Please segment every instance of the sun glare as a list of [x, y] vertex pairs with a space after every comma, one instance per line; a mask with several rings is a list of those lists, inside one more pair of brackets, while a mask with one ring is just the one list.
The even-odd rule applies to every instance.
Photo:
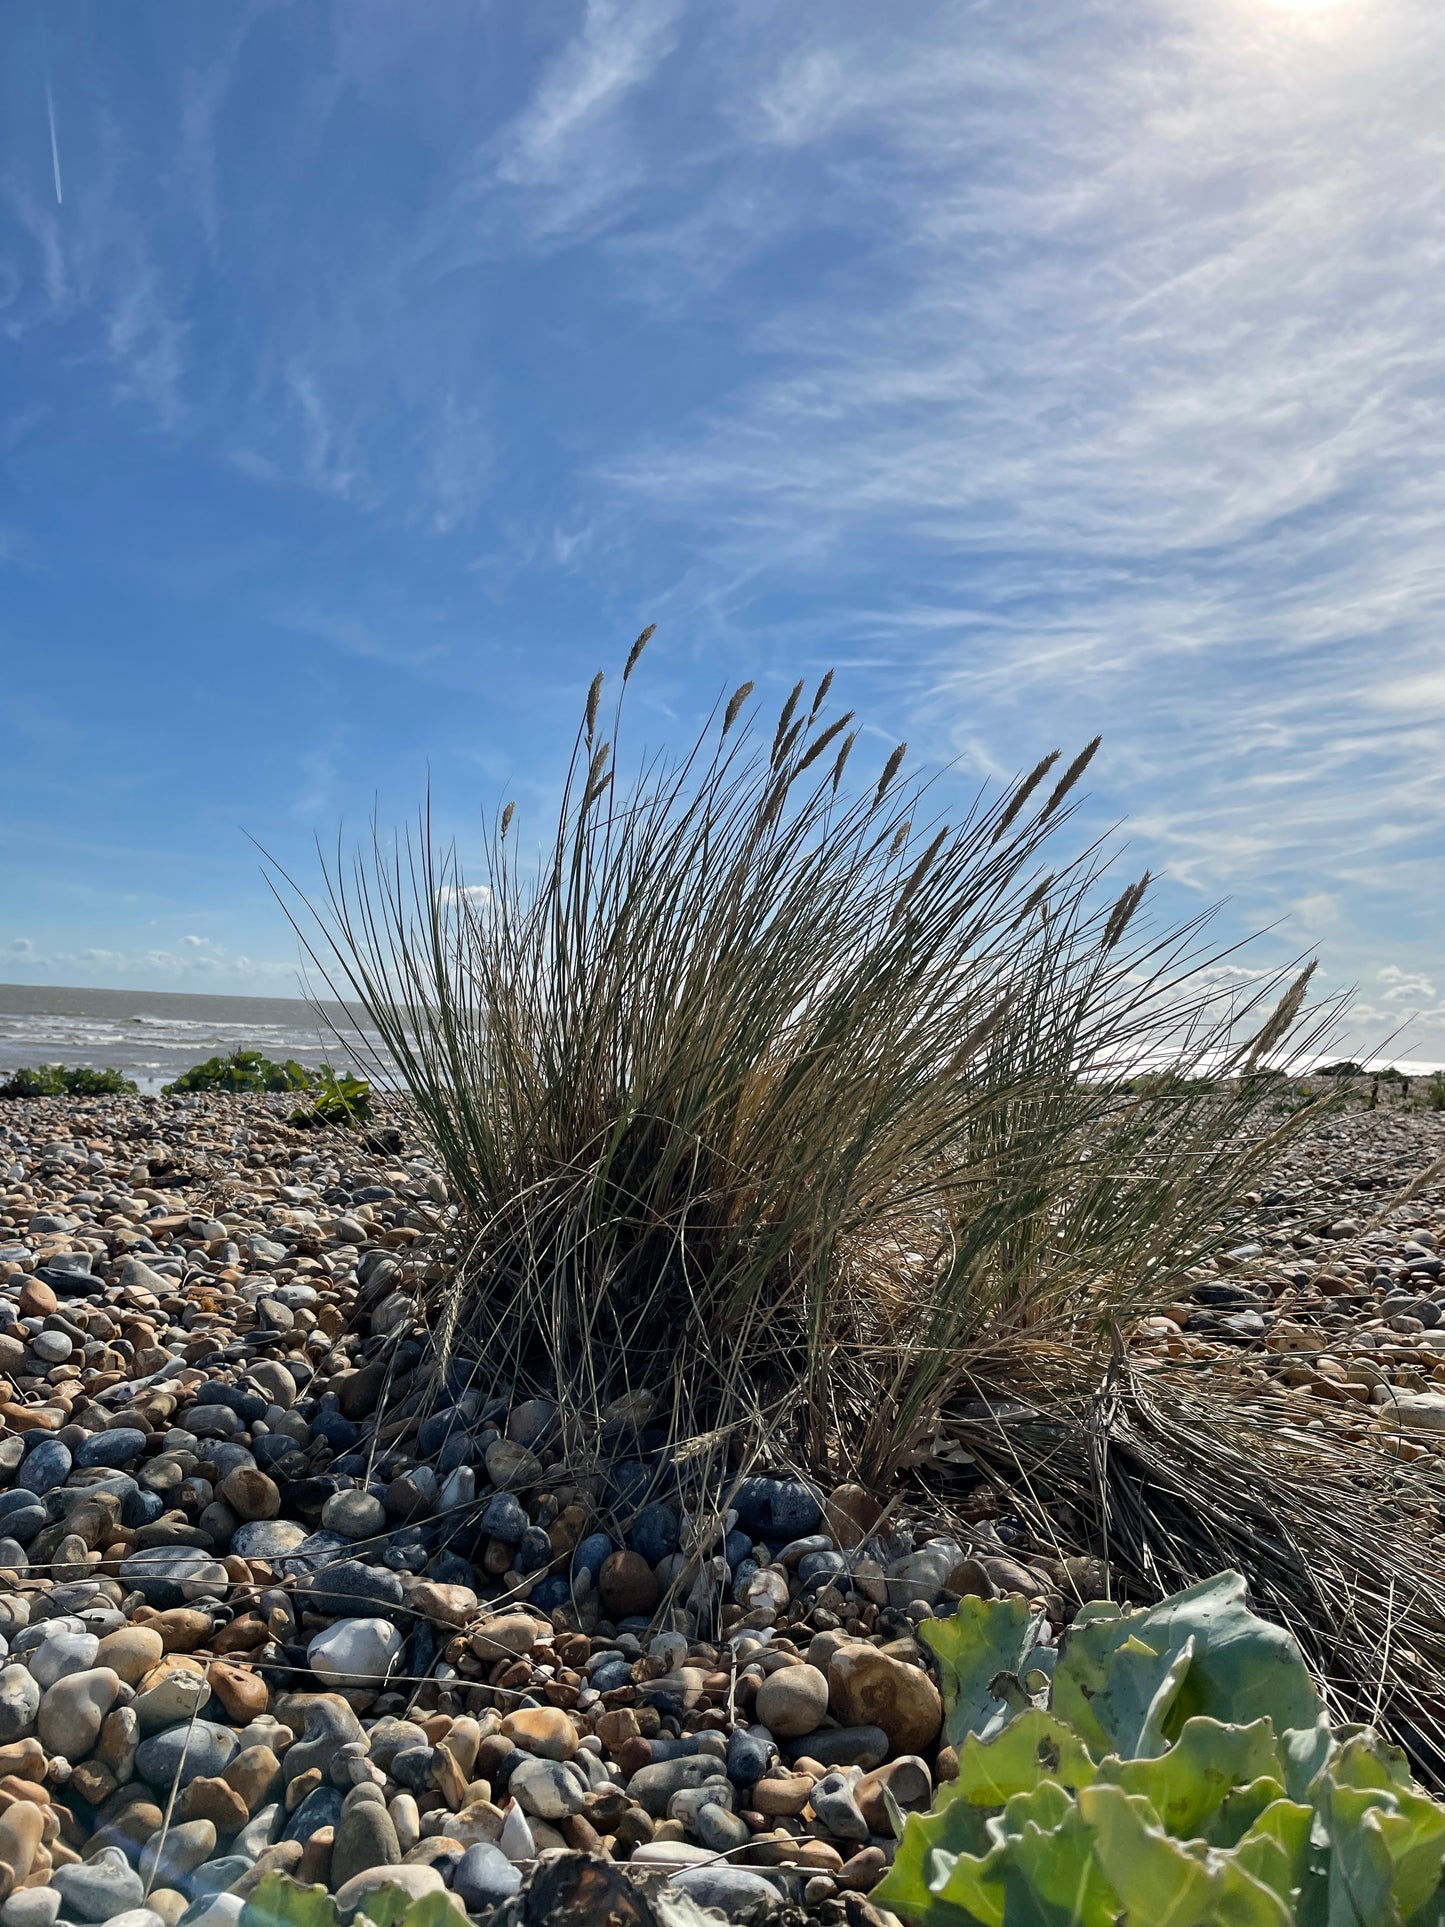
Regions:
[[1265, 0], [1266, 4], [1278, 11], [1287, 11], [1301, 13], [1320, 13], [1332, 11], [1348, 3], [1348, 0]]

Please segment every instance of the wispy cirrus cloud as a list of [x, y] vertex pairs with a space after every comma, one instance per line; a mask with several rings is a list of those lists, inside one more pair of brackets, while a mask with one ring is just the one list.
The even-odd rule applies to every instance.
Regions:
[[500, 136], [496, 178], [518, 188], [547, 190], [554, 202], [544, 225], [553, 230], [569, 228], [616, 190], [621, 176], [635, 183], [645, 164], [641, 144], [621, 125], [620, 111], [639, 87], [650, 80], [675, 43], [682, 0], [587, 0], [576, 34], [549, 61], [530, 99]]
[[[1439, 848], [1445, 812], [1438, 640], [1444, 615], [1445, 204], [1436, 105], [1445, 70], [1445, 33], [1433, 8], [1398, 0], [1319, 15], [1163, 4], [1126, 11], [1110, 4], [932, 15], [931, 31], [898, 37], [882, 21], [814, 29], [737, 108], [739, 127], [759, 148], [862, 183], [851, 205], [871, 215], [870, 245], [754, 325], [764, 373], [611, 470], [651, 512], [691, 523], [746, 586], [735, 618], [765, 580], [832, 584], [825, 622], [861, 653], [891, 651], [915, 732], [958, 750], [982, 737], [1005, 765], [1021, 763], [1037, 739], [1106, 730], [1108, 789], [1130, 808], [1132, 837], [1188, 885], [1275, 907], [1306, 878], [1409, 898]], [[824, 629], [809, 609], [791, 627], [810, 640]]]

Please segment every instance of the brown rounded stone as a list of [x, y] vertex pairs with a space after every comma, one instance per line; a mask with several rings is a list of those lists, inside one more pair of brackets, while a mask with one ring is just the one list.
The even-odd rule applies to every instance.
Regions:
[[612, 1620], [650, 1616], [659, 1602], [660, 1588], [651, 1568], [640, 1554], [626, 1549], [613, 1552], [604, 1560], [599, 1574], [598, 1587], [603, 1610]]
[[219, 1835], [229, 1835], [239, 1831], [250, 1817], [246, 1803], [236, 1791], [221, 1778], [200, 1777], [190, 1783], [181, 1798], [181, 1815], [184, 1820], [203, 1819], [211, 1822]]
[[127, 1684], [135, 1686], [160, 1662], [165, 1649], [162, 1634], [153, 1626], [131, 1625], [119, 1629], [101, 1639], [97, 1655], [97, 1664], [110, 1667]]
[[259, 1745], [246, 1748], [236, 1756], [224, 1770], [222, 1778], [239, 1796], [245, 1804], [248, 1812], [253, 1814], [272, 1797], [280, 1781], [281, 1771], [280, 1760], [269, 1746]]
[[868, 1645], [857, 1642], [838, 1649], [829, 1665], [830, 1709], [841, 1725], [876, 1725], [886, 1733], [894, 1753], [922, 1753], [936, 1742], [942, 1723], [942, 1701], [936, 1686], [927, 1674]]
[[906, 1811], [926, 1808], [933, 1798], [933, 1782], [926, 1761], [914, 1755], [904, 1755], [861, 1776], [853, 1788], [855, 1801], [873, 1833], [887, 1837], [891, 1830], [888, 1807], [884, 1794], [885, 1787], [899, 1807]]
[[781, 1739], [797, 1738], [814, 1732], [827, 1712], [829, 1699], [829, 1681], [822, 1671], [807, 1663], [780, 1667], [768, 1675], [756, 1692], [754, 1717]]
[[855, 1548], [875, 1526], [883, 1508], [864, 1487], [853, 1484], [843, 1484], [833, 1489], [824, 1505], [825, 1520], [836, 1543], [845, 1550]]
[[752, 1794], [753, 1809], [767, 1817], [790, 1817], [799, 1814], [811, 1796], [813, 1784], [812, 1778], [805, 1774], [790, 1774], [757, 1781]]
[[246, 1723], [266, 1712], [269, 1704], [269, 1693], [265, 1682], [255, 1669], [217, 1659], [207, 1668], [206, 1677], [213, 1692], [221, 1701], [230, 1717], [238, 1723]]
[[193, 1607], [181, 1607], [158, 1612], [154, 1617], [144, 1621], [160, 1634], [166, 1653], [190, 1652], [207, 1640], [210, 1634], [212, 1622], [209, 1614]]
[[43, 1838], [44, 1826], [44, 1810], [36, 1804], [16, 1802], [0, 1815], [0, 1859], [12, 1869], [16, 1881], [23, 1881], [30, 1872]]
[[263, 1472], [253, 1467], [236, 1467], [219, 1482], [218, 1494], [242, 1522], [248, 1522], [271, 1519], [279, 1515], [281, 1500], [278, 1485]]
[[520, 1748], [545, 1758], [561, 1761], [569, 1760], [575, 1756], [578, 1746], [578, 1735], [573, 1721], [565, 1711], [552, 1707], [521, 1708], [503, 1719], [501, 1731]]
[[57, 1296], [52, 1288], [34, 1276], [28, 1278], [19, 1295], [18, 1308], [21, 1317], [46, 1317], [56, 1313], [58, 1306]]

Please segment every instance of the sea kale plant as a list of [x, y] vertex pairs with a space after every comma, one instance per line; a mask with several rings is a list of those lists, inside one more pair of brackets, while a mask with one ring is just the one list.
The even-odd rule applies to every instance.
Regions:
[[219, 1055], [194, 1066], [163, 1088], [164, 1094], [217, 1091], [232, 1092], [282, 1092], [307, 1090], [317, 1082], [316, 1076], [295, 1060], [273, 1061], [257, 1050], [238, 1048], [225, 1057]]
[[35, 1068], [22, 1067], [11, 1073], [0, 1085], [0, 1097], [23, 1098], [58, 1096], [88, 1097], [137, 1093], [137, 1085], [114, 1068], [70, 1067], [42, 1064]]
[[1444, 1919], [1445, 1808], [1413, 1785], [1404, 1757], [1362, 1726], [1331, 1727], [1294, 1640], [1247, 1610], [1243, 1578], [1227, 1572], [1144, 1610], [1126, 1611], [1102, 1602], [1083, 1607], [1059, 1647], [1039, 1643], [1043, 1628], [1021, 1601], [964, 1599], [956, 1616], [918, 1628], [937, 1656], [959, 1768], [926, 1815], [895, 1816], [900, 1835], [894, 1864], [872, 1897], [915, 1927], [1334, 1927], [1437, 1927]]
[[[1013, 787], [943, 807], [944, 784], [908, 778], [903, 744], [867, 773], [855, 716], [830, 710], [830, 675], [810, 695], [800, 683], [766, 725], [744, 683], [679, 758], [624, 755], [625, 697], [604, 723], [602, 677], [590, 689], [555, 824], [539, 844], [522, 840], [510, 804], [488, 823], [477, 875], [434, 833], [429, 808], [413, 831], [328, 868], [324, 901], [296, 912], [327, 993], [361, 1015], [381, 1041], [380, 1075], [403, 1081], [463, 1213], [464, 1262], [439, 1335], [461, 1375], [549, 1388], [585, 1418], [624, 1391], [649, 1388], [675, 1437], [749, 1426], [807, 1460], [883, 1479], [927, 1437], [942, 1400], [1025, 1343], [1060, 1337], [1082, 1358], [1117, 1325], [1177, 1293], [1179, 1271], [1226, 1235], [1222, 1214], [1297, 1121], [1263, 1113], [1259, 1086], [1273, 1061], [1319, 1043], [1301, 979], [1224, 980], [1197, 926], [1160, 931], [1145, 904], [1149, 878], [1111, 882], [1106, 851], [1077, 837], [1072, 811], [1096, 742], [1069, 760], [1052, 751]], [[625, 693], [646, 635], [621, 676]]]

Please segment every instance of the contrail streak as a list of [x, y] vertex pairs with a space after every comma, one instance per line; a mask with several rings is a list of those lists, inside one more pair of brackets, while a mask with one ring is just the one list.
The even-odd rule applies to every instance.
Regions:
[[63, 205], [62, 183], [53, 99], [48, 79], [46, 85], [46, 95], [55, 192], [58, 205]]

